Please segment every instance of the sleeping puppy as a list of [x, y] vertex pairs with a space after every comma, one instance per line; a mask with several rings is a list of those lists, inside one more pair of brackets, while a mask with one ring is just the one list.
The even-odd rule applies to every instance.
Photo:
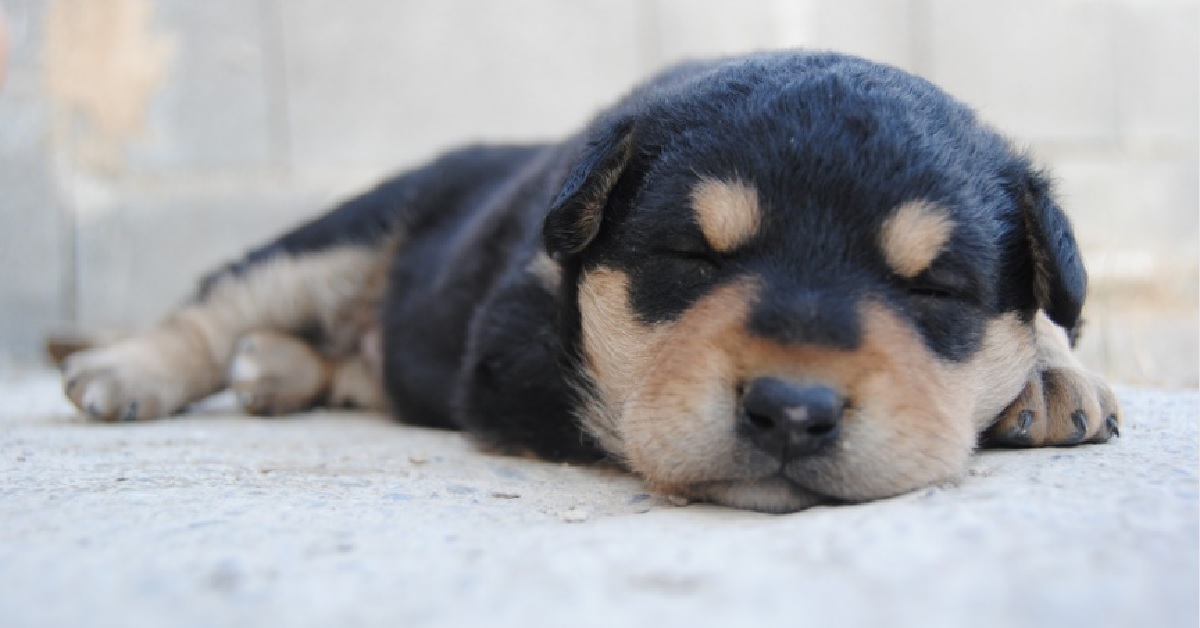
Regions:
[[140, 420], [170, 415], [208, 394], [231, 386], [248, 413], [276, 415], [323, 405], [387, 409], [409, 423], [467, 430], [495, 449], [559, 460], [614, 460], [665, 493], [759, 511], [793, 511], [819, 503], [878, 499], [958, 477], [978, 443], [1023, 447], [1102, 443], [1118, 433], [1121, 421], [1114, 395], [1070, 353], [1085, 295], [1086, 276], [1068, 220], [1056, 203], [1045, 175], [964, 106], [921, 78], [862, 59], [829, 53], [781, 52], [677, 66], [644, 84], [562, 144], [467, 147], [383, 183], [205, 278], [194, 300], [142, 335], [72, 356], [65, 369], [65, 392], [79, 409], [100, 420]]

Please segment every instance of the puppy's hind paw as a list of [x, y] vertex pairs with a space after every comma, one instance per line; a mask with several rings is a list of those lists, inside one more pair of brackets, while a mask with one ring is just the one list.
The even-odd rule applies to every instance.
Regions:
[[72, 403], [91, 418], [106, 421], [128, 421], [158, 418], [178, 411], [186, 402], [186, 393], [152, 357], [121, 343], [110, 347], [85, 351], [71, 355], [64, 365], [64, 392]]
[[274, 416], [299, 412], [312, 408], [320, 402], [328, 386], [329, 374], [325, 362], [312, 347], [298, 339], [278, 332], [260, 331], [246, 334], [237, 341], [228, 369], [228, 381], [240, 404], [247, 413], [262, 416]]

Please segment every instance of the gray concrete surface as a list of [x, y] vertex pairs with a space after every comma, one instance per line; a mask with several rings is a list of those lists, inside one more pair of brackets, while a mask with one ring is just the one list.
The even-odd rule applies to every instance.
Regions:
[[274, 420], [237, 417], [226, 398], [213, 399], [196, 415], [144, 424], [105, 425], [83, 422], [64, 403], [52, 372], [0, 371], [0, 627], [47, 626], [662, 626], [1196, 626], [1198, 619], [1197, 393], [1119, 389], [1128, 422], [1119, 441], [1100, 447], [981, 453], [961, 482], [871, 504], [817, 508], [788, 516], [770, 516], [706, 506], [674, 506], [621, 473], [482, 454], [458, 434], [398, 426], [380, 417], [330, 413]]

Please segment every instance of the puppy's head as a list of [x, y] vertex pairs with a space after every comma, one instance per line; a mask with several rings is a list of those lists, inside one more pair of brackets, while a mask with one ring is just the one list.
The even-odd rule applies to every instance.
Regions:
[[862, 500], [888, 496], [959, 475], [980, 431], [1019, 393], [1034, 365], [1030, 317], [1040, 307], [1067, 329], [1076, 325], [1086, 282], [1068, 225], [1037, 172], [965, 108], [929, 84], [897, 70], [839, 56], [778, 55], [702, 67], [661, 79], [594, 125], [589, 143], [544, 223], [546, 249], [563, 263], [581, 372], [582, 421], [607, 449], [661, 490], [739, 507], [771, 511], [796, 510], [824, 500]]

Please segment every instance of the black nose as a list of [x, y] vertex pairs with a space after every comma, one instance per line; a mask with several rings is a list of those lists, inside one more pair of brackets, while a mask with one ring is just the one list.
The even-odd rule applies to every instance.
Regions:
[[793, 383], [774, 378], [765, 377], [752, 380], [742, 398], [741, 420], [743, 433], [758, 447], [769, 453], [787, 458], [815, 453], [837, 440], [844, 399], [827, 386]]

